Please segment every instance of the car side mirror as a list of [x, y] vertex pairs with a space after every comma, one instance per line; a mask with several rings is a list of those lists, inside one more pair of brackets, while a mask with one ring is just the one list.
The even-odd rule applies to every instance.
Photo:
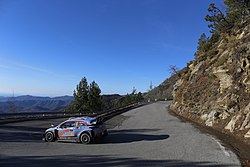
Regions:
[[51, 124], [51, 127], [54, 127], [54, 124]]

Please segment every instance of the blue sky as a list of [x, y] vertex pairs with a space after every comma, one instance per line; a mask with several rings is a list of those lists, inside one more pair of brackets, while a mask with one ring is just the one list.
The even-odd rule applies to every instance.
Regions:
[[216, 1], [219, 7], [223, 6], [223, 0], [184, 0], [180, 1], [168, 0], [0, 0], [0, 95], [12, 95], [13, 91], [17, 95], [27, 95], [52, 96], [71, 95], [81, 78], [85, 76], [89, 82], [96, 81], [99, 85], [103, 94], [111, 94], [116, 93], [123, 94], [130, 93], [134, 87], [139, 91], [144, 92], [148, 91], [151, 80], [155, 87], [170, 76], [168, 70], [170, 65], [175, 65], [179, 68], [185, 67], [188, 62], [194, 58], [198, 39], [203, 32], [209, 35], [207, 24], [204, 20], [209, 4]]

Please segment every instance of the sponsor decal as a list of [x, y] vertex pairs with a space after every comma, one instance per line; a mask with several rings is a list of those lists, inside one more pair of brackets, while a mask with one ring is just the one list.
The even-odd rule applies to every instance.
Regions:
[[58, 131], [58, 137], [61, 138], [63, 136], [64, 132], [62, 131]]

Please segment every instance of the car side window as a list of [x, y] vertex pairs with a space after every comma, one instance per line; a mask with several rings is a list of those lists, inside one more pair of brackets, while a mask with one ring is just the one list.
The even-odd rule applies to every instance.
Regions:
[[84, 122], [78, 122], [78, 126], [85, 126]]
[[74, 121], [70, 121], [66, 122], [61, 125], [60, 124], [60, 128], [76, 127], [74, 126], [76, 126], [76, 122]]
[[75, 121], [71, 121], [70, 126], [71, 127], [76, 127], [76, 122]]

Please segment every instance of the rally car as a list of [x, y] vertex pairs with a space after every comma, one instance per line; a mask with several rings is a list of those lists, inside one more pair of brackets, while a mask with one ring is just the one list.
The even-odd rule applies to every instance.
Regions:
[[88, 144], [94, 141], [95, 138], [108, 135], [107, 129], [106, 128], [103, 122], [99, 120], [94, 117], [79, 117], [75, 118], [70, 118], [67, 120], [59, 124], [58, 126], [47, 129], [44, 134], [44, 140], [47, 142], [52, 142], [58, 140], [73, 140], [77, 142], [80, 142], [84, 144]]

